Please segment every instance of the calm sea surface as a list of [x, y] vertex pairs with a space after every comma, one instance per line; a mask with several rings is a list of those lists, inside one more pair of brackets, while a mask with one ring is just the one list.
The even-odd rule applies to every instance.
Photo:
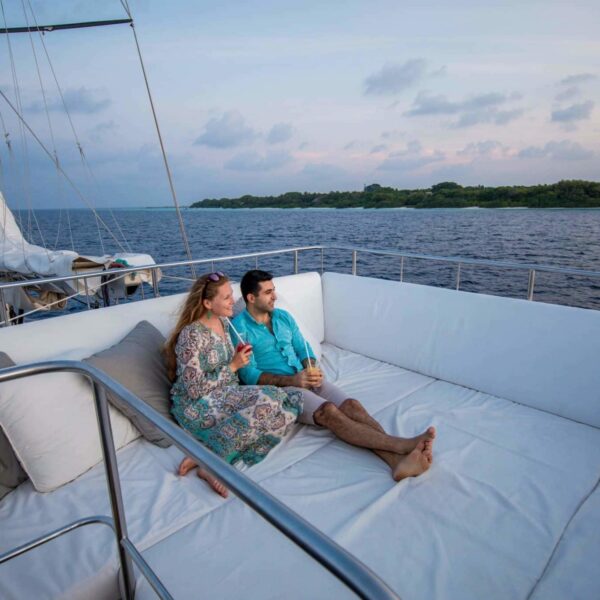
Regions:
[[[313, 244], [339, 244], [441, 256], [472, 258], [572, 267], [600, 271], [600, 210], [500, 210], [486, 209], [374, 210], [339, 209], [257, 210], [186, 209], [183, 215], [194, 258], [205, 258]], [[98, 211], [119, 239], [125, 238], [133, 251], [151, 254], [157, 262], [184, 260], [185, 256], [175, 212], [169, 209], [119, 210], [113, 211], [124, 237], [108, 211]], [[600, 278], [537, 273], [535, 300], [600, 309]], [[461, 270], [461, 290], [519, 297], [526, 297], [528, 274], [526, 270], [463, 266]], [[403, 280], [446, 287], [455, 286], [456, 267], [417, 259], [405, 259]], [[101, 254], [98, 231], [91, 211], [70, 211], [71, 228], [75, 248], [79, 253]], [[37, 218], [48, 247], [71, 248], [65, 211], [37, 211]], [[396, 280], [400, 279], [400, 260], [396, 257], [358, 255], [358, 274]], [[350, 273], [351, 256], [350, 252], [327, 250], [324, 255], [324, 269]], [[259, 266], [281, 276], [293, 271], [293, 255], [260, 259]], [[167, 276], [188, 277], [190, 272], [181, 269], [166, 272], [160, 291], [165, 294], [187, 289], [190, 284]], [[237, 278], [246, 270], [255, 266], [254, 258], [250, 260], [218, 263], [215, 267]], [[300, 271], [319, 270], [321, 265], [320, 250], [300, 253]], [[103, 237], [106, 252], [119, 250], [107, 233]], [[33, 241], [40, 243], [39, 236], [32, 225]], [[27, 215], [22, 216], [27, 231]]]

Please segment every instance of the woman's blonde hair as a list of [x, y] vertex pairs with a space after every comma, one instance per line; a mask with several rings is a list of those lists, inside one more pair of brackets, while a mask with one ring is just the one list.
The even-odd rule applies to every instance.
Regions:
[[219, 273], [209, 273], [199, 277], [193, 285], [184, 303], [178, 320], [175, 328], [168, 339], [163, 350], [166, 362], [167, 370], [167, 375], [172, 382], [176, 379], [177, 363], [177, 359], [175, 349], [179, 335], [184, 327], [196, 321], [202, 317], [207, 310], [202, 302], [205, 300], [211, 300], [215, 298], [220, 287], [230, 280], [226, 275]]

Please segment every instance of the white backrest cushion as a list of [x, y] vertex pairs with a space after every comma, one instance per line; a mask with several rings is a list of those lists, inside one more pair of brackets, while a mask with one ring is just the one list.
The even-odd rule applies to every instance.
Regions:
[[0, 329], [0, 347], [18, 364], [60, 358], [78, 360], [118, 343], [139, 321], [146, 320], [152, 323], [163, 335], [167, 336], [175, 324], [177, 313], [186, 295], [179, 294], [172, 296], [164, 297], [55, 317], [43, 320]]
[[596, 311], [382, 280], [327, 272], [322, 278], [325, 322], [325, 342], [434, 377], [469, 387], [600, 428], [600, 311]]
[[276, 306], [290, 312], [296, 320], [303, 334], [311, 343], [315, 342], [319, 347], [324, 338], [324, 320], [322, 287], [320, 274], [313, 272], [274, 278], [274, 282], [278, 299]]

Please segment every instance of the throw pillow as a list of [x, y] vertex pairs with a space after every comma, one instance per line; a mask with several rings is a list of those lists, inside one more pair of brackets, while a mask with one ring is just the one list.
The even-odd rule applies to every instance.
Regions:
[[[84, 361], [103, 371], [152, 407], [165, 417], [171, 420], [170, 409], [170, 393], [171, 383], [167, 377], [166, 366], [162, 352], [165, 339], [159, 331], [148, 321], [141, 321], [116, 345], [88, 357]], [[107, 400], [128, 417], [146, 440], [166, 448], [171, 445], [170, 440], [151, 423], [139, 415], [119, 398], [107, 390]]]

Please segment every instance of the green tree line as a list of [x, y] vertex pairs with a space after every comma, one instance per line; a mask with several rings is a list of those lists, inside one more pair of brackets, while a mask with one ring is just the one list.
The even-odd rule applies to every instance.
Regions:
[[579, 208], [600, 207], [600, 183], [580, 180], [564, 180], [557, 183], [531, 186], [501, 186], [497, 187], [475, 186], [462, 186], [453, 182], [442, 182], [425, 189], [397, 189], [373, 184], [366, 186], [363, 191], [315, 193], [311, 192], [290, 192], [277, 196], [257, 196], [247, 195], [237, 198], [206, 199], [192, 204], [191, 208], [348, 208], [356, 207], [377, 208], [411, 207], [416, 208], [464, 208], [468, 207], [497, 208], [523, 207], [536, 208]]

